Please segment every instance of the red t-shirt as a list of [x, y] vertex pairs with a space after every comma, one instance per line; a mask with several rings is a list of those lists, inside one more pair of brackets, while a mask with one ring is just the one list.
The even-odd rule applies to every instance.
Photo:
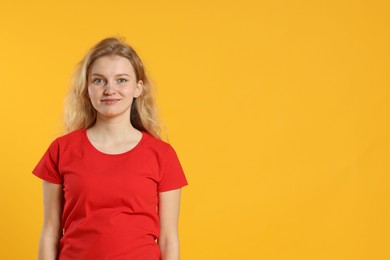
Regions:
[[53, 141], [44, 155], [33, 171], [36, 176], [49, 182], [63, 185], [64, 197], [64, 207], [62, 217], [62, 225], [64, 233], [60, 241], [60, 249], [59, 260], [97, 259], [130, 259], [155, 260], [160, 259], [160, 251], [155, 239], [159, 239], [160, 231], [158, 212], [158, 193], [179, 188], [188, 184], [181, 166], [173, 147], [143, 131], [141, 141], [132, 149], [124, 153], [112, 155], [100, 152], [92, 145], [87, 136], [85, 129], [80, 129], [60, 137]]

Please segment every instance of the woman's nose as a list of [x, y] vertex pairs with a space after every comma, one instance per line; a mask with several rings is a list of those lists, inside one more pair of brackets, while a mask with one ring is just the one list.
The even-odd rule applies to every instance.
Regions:
[[114, 86], [113, 88], [113, 83], [107, 82], [107, 85], [106, 83], [104, 94], [106, 95], [110, 95], [115, 94], [115, 91], [116, 93]]

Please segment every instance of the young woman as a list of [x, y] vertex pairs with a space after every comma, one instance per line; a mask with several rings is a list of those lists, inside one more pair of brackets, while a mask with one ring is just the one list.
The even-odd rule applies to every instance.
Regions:
[[170, 145], [160, 139], [160, 128], [157, 118], [152, 86], [140, 59], [134, 50], [120, 39], [107, 37], [91, 49], [77, 67], [72, 88], [68, 96], [65, 111], [65, 125], [67, 133], [53, 141], [33, 171], [34, 174], [43, 180], [44, 210], [44, 222], [41, 234], [38, 259], [43, 260], [111, 259], [121, 260], [178, 260], [179, 256], [178, 222], [181, 187], [188, 185], [176, 153]]

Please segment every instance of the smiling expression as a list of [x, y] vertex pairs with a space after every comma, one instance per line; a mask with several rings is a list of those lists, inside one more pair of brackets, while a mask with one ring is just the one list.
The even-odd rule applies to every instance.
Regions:
[[95, 60], [91, 66], [88, 75], [88, 95], [92, 105], [97, 110], [97, 118], [113, 118], [122, 117], [129, 121], [130, 116], [131, 106], [134, 98], [140, 97], [142, 90], [142, 81], [137, 81], [133, 67], [128, 59], [120, 56], [104, 56]]

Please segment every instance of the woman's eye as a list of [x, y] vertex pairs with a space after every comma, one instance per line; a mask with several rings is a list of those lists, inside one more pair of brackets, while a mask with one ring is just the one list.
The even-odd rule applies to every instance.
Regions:
[[121, 78], [119, 78], [118, 81], [119, 83], [123, 83], [127, 82], [127, 79]]
[[95, 84], [100, 84], [104, 82], [104, 80], [99, 78], [95, 78], [97, 79], [93, 79], [92, 82]]

